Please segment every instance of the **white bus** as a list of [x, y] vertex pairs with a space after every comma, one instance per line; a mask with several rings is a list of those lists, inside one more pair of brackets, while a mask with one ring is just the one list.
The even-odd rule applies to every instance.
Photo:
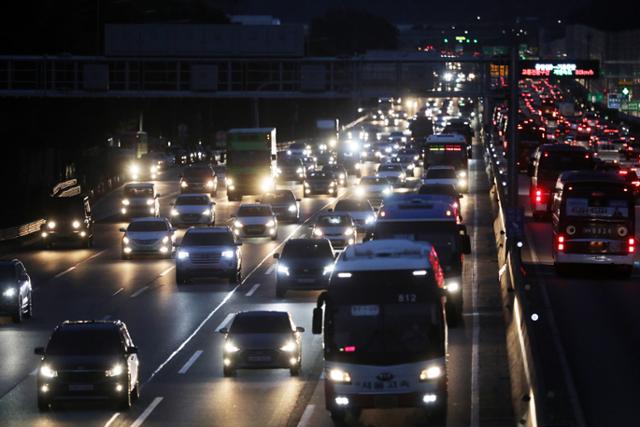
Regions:
[[342, 423], [347, 416], [358, 417], [363, 408], [419, 408], [429, 417], [443, 423], [446, 418], [447, 396], [447, 371], [446, 367], [447, 331], [444, 309], [444, 277], [434, 248], [429, 244], [404, 240], [376, 240], [347, 247], [335, 262], [328, 289], [320, 295], [313, 313], [313, 334], [322, 334], [324, 325], [325, 392], [326, 407], [335, 423]]

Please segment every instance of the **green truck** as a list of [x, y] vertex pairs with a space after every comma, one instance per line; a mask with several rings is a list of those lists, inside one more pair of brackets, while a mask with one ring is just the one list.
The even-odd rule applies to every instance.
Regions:
[[257, 195], [275, 189], [275, 176], [277, 155], [276, 140], [276, 128], [247, 128], [243, 129], [232, 129], [228, 131], [227, 136], [226, 183], [228, 201], [240, 201], [243, 195]]

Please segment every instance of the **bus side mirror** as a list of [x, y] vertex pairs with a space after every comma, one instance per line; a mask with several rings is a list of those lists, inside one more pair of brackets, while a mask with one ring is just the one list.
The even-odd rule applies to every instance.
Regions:
[[318, 307], [317, 307], [313, 309], [312, 328], [312, 333], [318, 335], [322, 333], [322, 328], [323, 312], [322, 308]]
[[470, 254], [471, 252], [471, 246], [470, 239], [469, 235], [464, 234], [466, 235], [461, 236], [462, 240], [462, 250], [464, 254]]

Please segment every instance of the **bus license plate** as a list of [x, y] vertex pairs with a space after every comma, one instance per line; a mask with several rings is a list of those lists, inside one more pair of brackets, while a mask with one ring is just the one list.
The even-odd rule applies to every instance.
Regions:
[[611, 235], [613, 234], [613, 230], [611, 228], [607, 227], [585, 227], [583, 230], [584, 234], [591, 235], [599, 236]]
[[607, 242], [597, 241], [592, 241], [594, 242], [590, 242], [590, 252], [595, 253], [600, 253], [608, 249], [608, 245]]

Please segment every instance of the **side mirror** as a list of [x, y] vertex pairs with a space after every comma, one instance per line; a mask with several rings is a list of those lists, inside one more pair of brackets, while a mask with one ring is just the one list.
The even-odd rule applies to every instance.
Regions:
[[122, 228], [119, 228], [119, 231], [124, 233], [128, 230], [124, 227], [120, 227]]
[[280, 254], [278, 253], [274, 253], [273, 256], [274, 259], [279, 260], [280, 258]]
[[43, 356], [45, 355], [45, 351], [44, 347], [36, 347], [34, 350], [34, 354], [38, 355]]
[[304, 333], [305, 332], [305, 328], [303, 327], [298, 326], [297, 328], [296, 326], [296, 332], [300, 333]]
[[312, 328], [312, 333], [318, 335], [322, 333], [322, 328], [323, 312], [322, 308], [318, 307], [317, 307], [313, 309]]
[[138, 354], [138, 348], [134, 346], [131, 346], [127, 348], [127, 354], [131, 355], [132, 354]]
[[228, 328], [224, 327], [218, 330], [219, 333], [224, 335], [228, 334]]
[[462, 250], [464, 254], [468, 254], [467, 255], [471, 253], [471, 246], [470, 239], [469, 235], [463, 235], [465, 236], [461, 236], [462, 240]]

